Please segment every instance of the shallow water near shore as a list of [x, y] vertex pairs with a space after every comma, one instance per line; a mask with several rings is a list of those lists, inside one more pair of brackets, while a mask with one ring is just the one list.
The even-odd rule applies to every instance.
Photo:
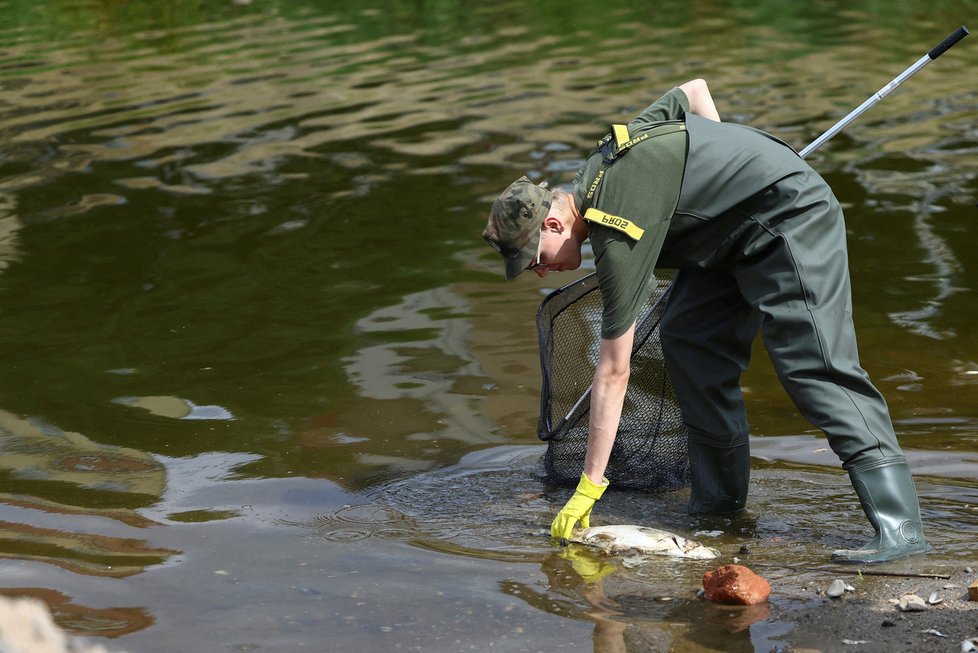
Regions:
[[[577, 274], [503, 282], [499, 263], [479, 237], [489, 201], [518, 174], [567, 183], [596, 138], [682, 80], [706, 77], [723, 118], [768, 130], [800, 149], [976, 13], [974, 2], [827, 5], [657, 3], [655, 11], [623, 2], [504, 4], [369, 2], [334, 8], [284, 0], [196, 3], [0, 0], [0, 388], [0, 593], [44, 599], [64, 629], [131, 653], [182, 650], [675, 651], [765, 651], [796, 640], [815, 592], [776, 592], [766, 612], [726, 611], [695, 598], [704, 571], [735, 559], [793, 587], [826, 583], [841, 572], [827, 561], [832, 549], [861, 545], [871, 534], [847, 480], [824, 439], [796, 415], [759, 346], [744, 382], [754, 436], [750, 510], [734, 520], [686, 516], [684, 490], [654, 495], [611, 489], [599, 505], [592, 523], [641, 523], [694, 537], [722, 551], [721, 561], [651, 560], [637, 566], [578, 552], [608, 574], [588, 584], [546, 532], [569, 491], [540, 481], [536, 433], [540, 377], [534, 314], [544, 295]], [[976, 216], [978, 96], [971, 82], [978, 58], [975, 36], [963, 40], [810, 158], [846, 210], [855, 312], [862, 362], [886, 397], [915, 475], [932, 552], [882, 567], [897, 573], [940, 573], [978, 566], [978, 384]]]

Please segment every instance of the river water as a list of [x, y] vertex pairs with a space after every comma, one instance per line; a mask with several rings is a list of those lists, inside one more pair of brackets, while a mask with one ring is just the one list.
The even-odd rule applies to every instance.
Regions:
[[[741, 628], [693, 596], [707, 562], [614, 567], [600, 584], [586, 584], [544, 533], [568, 491], [540, 483], [536, 464], [544, 448], [535, 438], [540, 382], [533, 313], [556, 279], [502, 282], [499, 262], [479, 238], [489, 201], [517, 175], [568, 182], [594, 139], [678, 82], [705, 76], [725, 120], [753, 124], [801, 148], [973, 15], [975, 2], [836, 3], [584, 2], [499, 3], [375, 1], [317, 6], [295, 0], [133, 2], [0, 0], [0, 593], [44, 599], [66, 630], [126, 651], [465, 651], [767, 650], [790, 639], [799, 597], [776, 597], [768, 614]], [[978, 136], [977, 45], [965, 39], [810, 158], [846, 208], [856, 316], [863, 362], [884, 393], [917, 478], [932, 553], [907, 564], [913, 569], [958, 567], [978, 560], [978, 385], [976, 207]], [[772, 577], [822, 565], [831, 549], [862, 543], [869, 529], [826, 442], [797, 416], [759, 349], [745, 382], [754, 435], [750, 512], [735, 522], [689, 519], [682, 491], [658, 495], [609, 491], [595, 523], [640, 522], [704, 536], [730, 559], [744, 544]]]

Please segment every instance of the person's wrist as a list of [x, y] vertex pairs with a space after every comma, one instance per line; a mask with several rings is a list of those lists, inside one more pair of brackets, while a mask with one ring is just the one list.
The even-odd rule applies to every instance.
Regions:
[[586, 473], [582, 473], [581, 478], [577, 487], [577, 491], [592, 499], [596, 500], [600, 499], [609, 484], [608, 479], [603, 477], [600, 485], [593, 482]]

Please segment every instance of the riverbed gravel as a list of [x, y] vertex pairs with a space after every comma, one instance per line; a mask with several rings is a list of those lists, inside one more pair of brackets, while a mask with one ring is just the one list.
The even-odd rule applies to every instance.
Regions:
[[[784, 637], [785, 643], [771, 648], [779, 653], [822, 653], [870, 651], [912, 651], [916, 653], [966, 651], [970, 640], [975, 639], [978, 652], [978, 602], [969, 600], [968, 585], [976, 579], [973, 571], [963, 568], [946, 574], [948, 578], [855, 575], [841, 578], [826, 575], [825, 580], [806, 578], [800, 583], [788, 577], [772, 581], [772, 599], [809, 596], [810, 600], [797, 602], [800, 607], [791, 609], [780, 618], [794, 623], [794, 628]], [[830, 596], [827, 591], [836, 579], [854, 588], [837, 596]], [[912, 595], [918, 600], [905, 600]], [[901, 609], [901, 605], [915, 608]]]

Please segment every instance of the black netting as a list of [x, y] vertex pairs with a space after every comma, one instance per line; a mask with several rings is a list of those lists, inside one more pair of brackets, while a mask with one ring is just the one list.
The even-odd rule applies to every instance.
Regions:
[[[591, 274], [548, 295], [539, 308], [537, 318], [543, 380], [538, 436], [549, 443], [542, 462], [547, 479], [560, 484], [575, 485], [579, 480], [585, 457], [589, 417], [590, 388], [599, 353], [602, 301], [595, 274]], [[637, 319], [630, 378], [618, 431], [606, 475], [613, 486], [658, 490], [673, 490], [688, 484], [689, 476], [685, 428], [669, 376], [664, 366], [658, 328], [671, 289], [672, 274], [660, 269], [657, 273], [658, 284]]]

